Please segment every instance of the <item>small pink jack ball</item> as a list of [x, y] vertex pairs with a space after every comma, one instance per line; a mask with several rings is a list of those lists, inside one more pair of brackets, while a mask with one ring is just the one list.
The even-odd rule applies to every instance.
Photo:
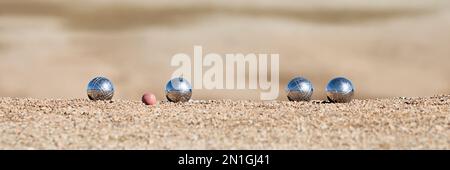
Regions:
[[142, 96], [142, 102], [147, 105], [155, 105], [157, 102], [155, 95], [151, 93], [147, 92]]

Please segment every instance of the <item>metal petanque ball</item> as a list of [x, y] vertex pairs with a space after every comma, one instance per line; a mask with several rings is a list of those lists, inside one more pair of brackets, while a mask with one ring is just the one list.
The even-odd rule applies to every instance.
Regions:
[[87, 89], [87, 94], [90, 100], [111, 100], [114, 94], [114, 88], [112, 82], [106, 78], [102, 77], [96, 77], [89, 82]]
[[190, 83], [185, 79], [181, 77], [177, 77], [172, 79], [167, 83], [165, 91], [167, 99], [172, 102], [186, 102], [190, 100], [192, 93], [192, 88]]
[[353, 85], [350, 80], [347, 79], [343, 77], [338, 77], [331, 80], [326, 87], [327, 97], [330, 102], [339, 103], [344, 103], [349, 102], [351, 101], [354, 94], [354, 89]]
[[310, 100], [313, 93], [313, 87], [312, 83], [308, 80], [302, 77], [296, 77], [289, 81], [289, 82], [287, 86], [286, 85], [287, 98], [291, 101], [308, 101]]

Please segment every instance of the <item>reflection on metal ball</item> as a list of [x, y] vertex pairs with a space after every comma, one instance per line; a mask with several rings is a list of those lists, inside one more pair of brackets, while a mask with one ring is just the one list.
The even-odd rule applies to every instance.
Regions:
[[102, 77], [96, 77], [89, 82], [87, 89], [87, 94], [90, 100], [111, 100], [114, 94], [114, 88], [112, 82], [106, 78]]
[[190, 83], [185, 79], [181, 77], [177, 77], [172, 79], [167, 83], [165, 91], [167, 99], [172, 102], [186, 102], [190, 100], [192, 93], [192, 88]]
[[353, 85], [351, 81], [343, 77], [338, 77], [331, 80], [326, 87], [327, 97], [330, 102], [341, 103], [346, 103], [351, 101], [353, 97], [354, 93], [354, 89]]
[[308, 80], [302, 77], [295, 77], [290, 81], [286, 87], [287, 96], [290, 101], [308, 101], [310, 100], [313, 93], [313, 87], [312, 83]]

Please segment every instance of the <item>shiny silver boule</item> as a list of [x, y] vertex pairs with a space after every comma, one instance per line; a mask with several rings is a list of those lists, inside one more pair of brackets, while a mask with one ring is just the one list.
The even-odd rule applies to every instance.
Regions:
[[296, 77], [289, 81], [288, 85], [286, 86], [287, 98], [291, 101], [308, 101], [310, 100], [313, 93], [313, 87], [312, 83], [308, 80], [302, 77]]
[[106, 78], [102, 77], [96, 77], [89, 82], [87, 89], [87, 94], [89, 99], [94, 100], [111, 100], [114, 94], [114, 88], [112, 82]]
[[177, 77], [172, 79], [167, 83], [165, 91], [167, 99], [172, 102], [186, 102], [190, 100], [192, 93], [192, 88], [190, 83], [185, 79], [181, 77]]
[[331, 80], [326, 87], [326, 89], [327, 97], [330, 102], [339, 103], [346, 103], [351, 101], [353, 97], [354, 93], [354, 89], [353, 85], [351, 81], [343, 77], [338, 77]]

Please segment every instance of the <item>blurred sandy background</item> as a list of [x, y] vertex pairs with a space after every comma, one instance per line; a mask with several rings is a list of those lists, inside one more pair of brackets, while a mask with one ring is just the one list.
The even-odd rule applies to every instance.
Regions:
[[[108, 77], [114, 82], [116, 89], [115, 98], [139, 100], [143, 91], [152, 91], [162, 100], [165, 83], [176, 68], [170, 66], [171, 56], [182, 52], [192, 55], [194, 45], [202, 45], [204, 53], [213, 52], [221, 54], [232, 53], [280, 53], [280, 99], [285, 100], [284, 86], [290, 78], [299, 74], [308, 78], [315, 84], [314, 98], [323, 99], [325, 95], [323, 91], [328, 80], [335, 76], [345, 76], [351, 79], [356, 87], [357, 98], [372, 98], [396, 96], [430, 96], [450, 92], [450, 2], [446, 0], [338, 0], [330, 1], [298, 0], [255, 1], [223, 0], [208, 1], [204, 0], [150, 1], [138, 0], [54, 1], [44, 0], [34, 1], [0, 0], [0, 96], [46, 98], [86, 98], [86, 86], [88, 81], [99, 74]], [[259, 99], [259, 91], [197, 90], [192, 96], [196, 99]]]

